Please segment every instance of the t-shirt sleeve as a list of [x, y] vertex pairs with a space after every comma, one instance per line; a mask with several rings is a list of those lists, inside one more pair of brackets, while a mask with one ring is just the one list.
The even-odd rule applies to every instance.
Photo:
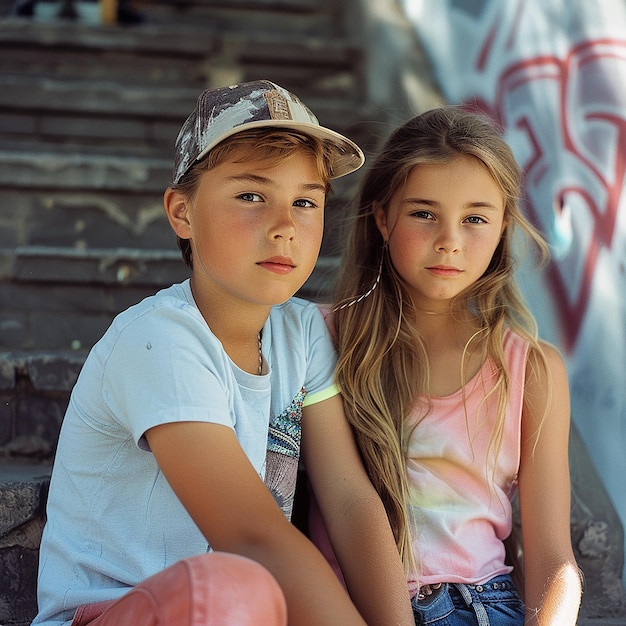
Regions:
[[308, 327], [309, 335], [308, 365], [306, 386], [307, 392], [303, 406], [311, 405], [338, 394], [340, 390], [335, 383], [334, 373], [337, 359], [335, 348], [322, 314], [316, 305], [311, 305], [308, 310], [309, 320]]
[[131, 433], [136, 443], [143, 449], [148, 447], [143, 435], [149, 428], [166, 423], [188, 421], [208, 422], [234, 427], [230, 401], [231, 395], [226, 377], [222, 375], [228, 368], [225, 356], [217, 339], [211, 334], [199, 313], [192, 307], [175, 307], [161, 306], [150, 310], [134, 320], [121, 330], [103, 368], [103, 397], [116, 420]]

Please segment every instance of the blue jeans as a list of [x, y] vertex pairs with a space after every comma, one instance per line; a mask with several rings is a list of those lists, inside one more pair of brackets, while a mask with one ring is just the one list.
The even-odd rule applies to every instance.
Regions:
[[469, 585], [457, 583], [446, 583], [421, 601], [415, 596], [412, 603], [416, 626], [524, 626], [524, 605], [509, 575], [500, 575], [481, 585]]

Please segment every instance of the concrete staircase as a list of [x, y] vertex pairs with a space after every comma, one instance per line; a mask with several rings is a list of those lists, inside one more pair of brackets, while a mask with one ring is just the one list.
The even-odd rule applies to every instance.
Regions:
[[[62, 20], [56, 17], [59, 0], [41, 0], [32, 19], [9, 16], [12, 0], [0, 0], [0, 626], [26, 626], [36, 613], [36, 569], [51, 464], [68, 397], [87, 352], [108, 326], [115, 314], [157, 290], [188, 276], [160, 204], [163, 191], [169, 181], [175, 135], [203, 88], [268, 77], [302, 97], [324, 124], [344, 133], [372, 154], [395, 125], [417, 112], [441, 102], [422, 51], [394, 0], [148, 0], [139, 6], [146, 20], [137, 26], [103, 26], [90, 19]], [[596, 561], [582, 559], [609, 594], [594, 591], [585, 625], [625, 624], [619, 581], [606, 579], [607, 561], [613, 573], [621, 569], [621, 528], [612, 517], [604, 528], [587, 508], [573, 532], [584, 538]], [[329, 206], [321, 260], [300, 295], [321, 301], [328, 298], [343, 236], [341, 212], [359, 178], [359, 174], [337, 181]], [[94, 2], [80, 3], [81, 15], [94, 15]]]

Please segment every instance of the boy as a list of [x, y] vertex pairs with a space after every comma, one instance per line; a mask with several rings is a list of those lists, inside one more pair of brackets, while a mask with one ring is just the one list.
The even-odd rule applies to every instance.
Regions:
[[[333, 380], [335, 357], [323, 320], [315, 305], [292, 297], [312, 272], [321, 246], [325, 203], [331, 180], [360, 168], [364, 156], [352, 141], [320, 125], [311, 112], [292, 94], [267, 80], [203, 92], [177, 138], [173, 184], [164, 193], [165, 210], [191, 272], [190, 280], [164, 290], [120, 314], [89, 355], [71, 397], [61, 432], [48, 503], [48, 519], [40, 551], [39, 612], [34, 624], [111, 626], [115, 624], [286, 624], [329, 624], [413, 624], [408, 597], [401, 593], [404, 575], [384, 509], [365, 474]], [[289, 522], [302, 433], [302, 455], [358, 611], [313, 545]]]

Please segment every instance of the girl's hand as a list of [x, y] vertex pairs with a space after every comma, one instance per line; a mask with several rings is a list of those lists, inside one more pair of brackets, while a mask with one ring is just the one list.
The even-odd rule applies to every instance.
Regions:
[[519, 482], [520, 506], [524, 556], [525, 601], [527, 609], [526, 625], [575, 626], [582, 592], [580, 575], [571, 546], [570, 521], [570, 483], [568, 453], [570, 418], [570, 403], [567, 374], [562, 358], [552, 346], [542, 344], [546, 365], [535, 351], [531, 351], [527, 367], [522, 425], [522, 443]]

